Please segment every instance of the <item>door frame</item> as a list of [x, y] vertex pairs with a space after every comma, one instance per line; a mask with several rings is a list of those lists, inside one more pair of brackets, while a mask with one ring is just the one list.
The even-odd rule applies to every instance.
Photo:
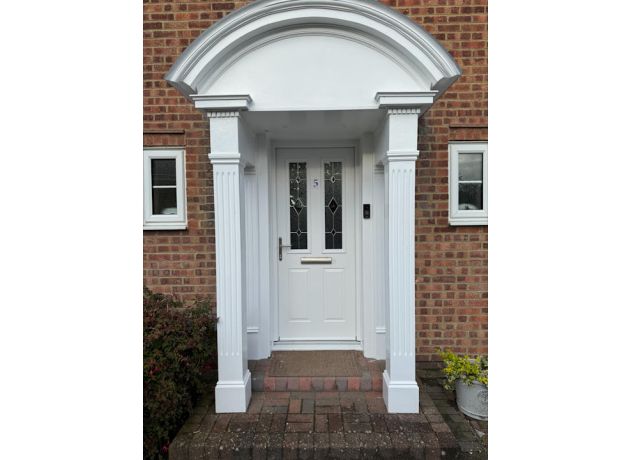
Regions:
[[[363, 272], [362, 267], [362, 207], [361, 203], [362, 191], [362, 169], [360, 144], [359, 140], [343, 140], [333, 141], [311, 140], [284, 140], [270, 142], [269, 151], [269, 177], [270, 181], [269, 194], [270, 225], [271, 235], [271, 247], [269, 252], [271, 260], [270, 287], [271, 306], [270, 311], [271, 319], [270, 324], [270, 347], [272, 351], [281, 350], [363, 350], [363, 314], [361, 306], [363, 302], [362, 289]], [[355, 315], [356, 341], [309, 341], [308, 343], [300, 341], [288, 341], [278, 342], [279, 334], [279, 296], [278, 289], [279, 275], [278, 250], [277, 195], [276, 191], [277, 177], [277, 152], [278, 148], [287, 149], [302, 149], [313, 148], [320, 149], [343, 148], [352, 148], [354, 163], [354, 193], [355, 207], [354, 212], [356, 241], [355, 246]]]

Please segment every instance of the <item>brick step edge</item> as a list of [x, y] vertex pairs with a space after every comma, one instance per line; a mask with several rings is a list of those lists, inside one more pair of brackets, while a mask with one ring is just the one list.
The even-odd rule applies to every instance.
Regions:
[[[384, 446], [374, 446], [374, 440], [371, 446], [360, 445], [370, 442], [358, 437], [351, 440], [345, 439], [338, 446], [315, 446], [311, 447], [287, 446], [283, 444], [288, 440], [282, 438], [269, 440], [271, 445], [251, 446], [257, 442], [248, 435], [236, 436], [224, 444], [211, 446], [201, 446], [197, 450], [195, 445], [188, 449], [182, 449], [174, 445], [169, 453], [169, 460], [198, 460], [223, 457], [251, 459], [256, 458], [278, 459], [289, 458], [302, 458], [323, 459], [336, 458], [340, 459], [359, 458], [371, 459], [376, 458], [419, 459], [447, 460], [465, 458], [469, 460], [477, 458], [468, 454], [464, 455], [459, 449], [449, 447], [443, 448], [424, 445], [404, 446], [395, 446], [391, 444]], [[299, 444], [301, 440], [296, 436], [288, 442]]]
[[270, 391], [274, 392], [297, 391], [311, 391], [315, 392], [332, 391], [382, 391], [382, 374], [366, 373], [361, 377], [270, 377], [263, 374], [252, 374], [252, 390], [256, 392]]

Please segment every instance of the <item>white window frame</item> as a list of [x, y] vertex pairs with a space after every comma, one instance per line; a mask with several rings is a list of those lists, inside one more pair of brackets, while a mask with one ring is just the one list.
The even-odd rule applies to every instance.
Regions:
[[[186, 192], [184, 150], [183, 148], [156, 148], [144, 148], [144, 207], [143, 230], [181, 230], [187, 228], [186, 200]], [[174, 159], [176, 166], [176, 190], [177, 214], [171, 215], [153, 215], [151, 164], [151, 159]]]
[[[451, 142], [449, 145], [449, 224], [454, 226], [473, 225], [488, 225], [488, 146], [487, 142]], [[483, 210], [459, 210], [459, 155], [463, 153], [482, 153], [483, 157], [482, 185], [483, 197]]]

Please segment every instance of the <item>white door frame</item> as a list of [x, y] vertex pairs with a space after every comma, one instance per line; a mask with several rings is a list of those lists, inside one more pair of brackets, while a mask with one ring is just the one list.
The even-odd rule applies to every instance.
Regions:
[[[271, 350], [363, 350], [363, 313], [361, 308], [362, 302], [362, 237], [361, 201], [362, 191], [361, 159], [360, 144], [358, 140], [325, 141], [321, 140], [301, 140], [297, 141], [272, 141], [269, 149], [270, 179], [273, 186], [269, 187], [270, 228], [272, 236], [272, 248], [270, 248], [271, 265], [272, 269], [270, 276], [271, 304], [270, 312], [271, 316], [270, 326]], [[355, 293], [356, 341], [312, 341], [308, 343], [284, 341], [278, 344], [279, 330], [278, 259], [277, 240], [278, 236], [277, 219], [277, 197], [275, 184], [277, 183], [277, 152], [278, 148], [292, 148], [296, 149], [315, 148], [319, 149], [336, 148], [352, 148], [354, 155], [354, 192], [355, 208], [354, 212], [355, 226], [355, 274], [356, 278]]]

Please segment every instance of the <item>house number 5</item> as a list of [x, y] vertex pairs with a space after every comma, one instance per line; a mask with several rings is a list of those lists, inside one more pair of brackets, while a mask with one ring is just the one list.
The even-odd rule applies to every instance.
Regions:
[[319, 178], [314, 178], [313, 181], [313, 188], [316, 189], [319, 187], [320, 182]]

